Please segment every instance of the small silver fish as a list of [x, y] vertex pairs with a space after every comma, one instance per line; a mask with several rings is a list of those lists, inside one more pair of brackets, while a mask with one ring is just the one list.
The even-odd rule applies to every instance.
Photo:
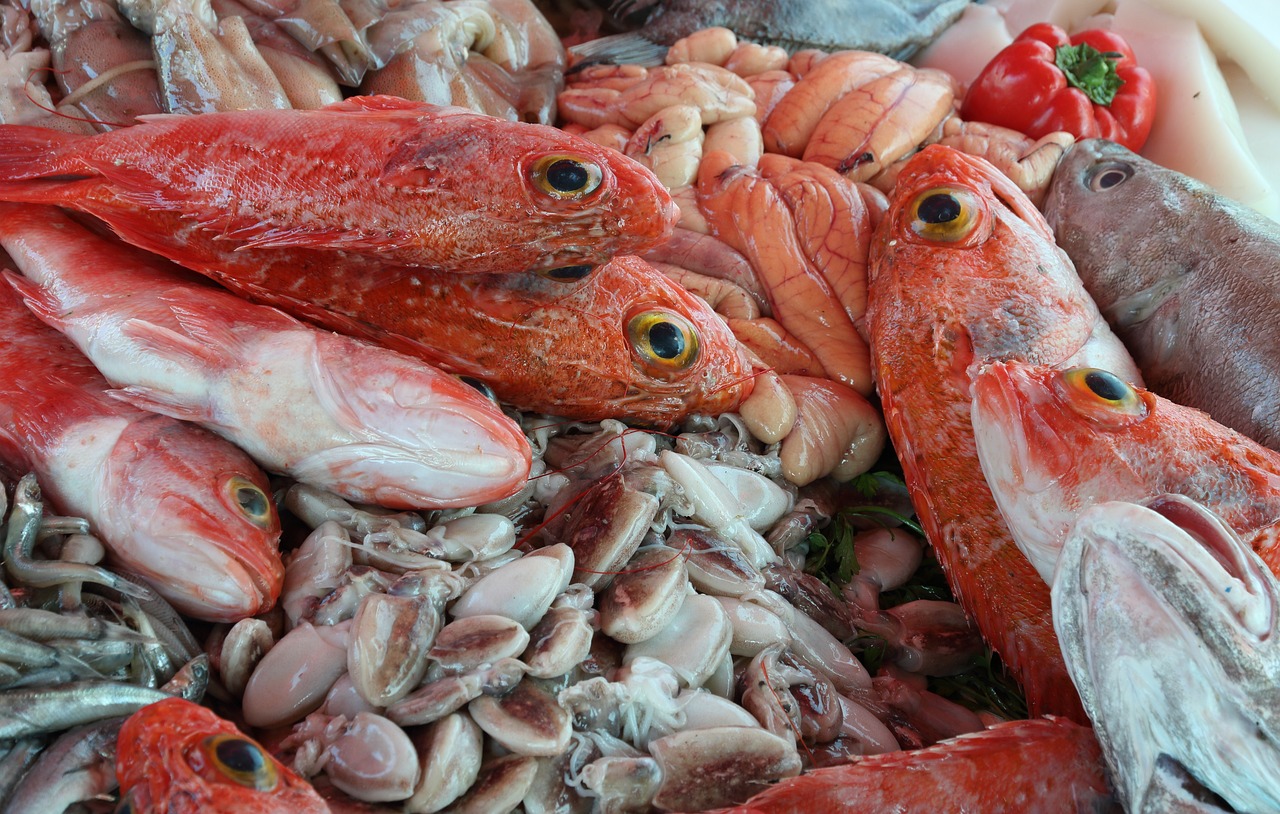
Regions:
[[1060, 162], [1045, 201], [1045, 214], [1059, 244], [1071, 258], [1085, 286], [1138, 365], [1149, 389], [1173, 401], [1207, 411], [1214, 419], [1280, 452], [1280, 324], [1280, 224], [1190, 178], [1149, 161], [1112, 142], [1094, 139], [1077, 142]]
[[1115, 502], [1097, 504], [1080, 515], [1060, 557], [1052, 589], [1053, 619], [1068, 669], [1092, 721], [1120, 799], [1130, 813], [1280, 811], [1280, 644], [1275, 633], [1280, 581], [1220, 518], [1189, 498], [1163, 494], [1142, 504]]

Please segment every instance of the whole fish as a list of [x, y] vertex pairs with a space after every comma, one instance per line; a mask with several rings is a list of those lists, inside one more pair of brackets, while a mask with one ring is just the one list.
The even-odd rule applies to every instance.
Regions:
[[1092, 720], [1119, 796], [1131, 814], [1164, 814], [1168, 812], [1259, 812], [1280, 810], [1280, 708], [1276, 678], [1280, 673], [1280, 649], [1275, 632], [1280, 583], [1256, 555], [1213, 512], [1183, 496], [1159, 496], [1143, 504], [1104, 502], [1087, 509], [1077, 520], [1061, 554], [1052, 589], [1054, 621], [1069, 669]]
[[354, 280], [363, 266], [392, 264], [464, 272], [513, 272], [602, 262], [614, 254], [643, 252], [670, 236], [678, 209], [651, 171], [620, 154], [550, 127], [505, 121], [464, 110], [377, 96], [356, 97], [315, 110], [243, 110], [195, 115], [147, 115], [139, 125], [89, 137], [18, 125], [0, 126], [0, 200], [55, 204], [91, 213], [108, 223], [123, 239], [193, 269], [228, 266], [247, 269], [286, 252], [295, 259], [295, 275], [339, 265]]
[[1254, 547], [1273, 570], [1280, 569], [1280, 455], [1216, 421], [1204, 413], [1133, 386], [1106, 370], [1085, 367], [1064, 370], [1009, 362], [989, 365], [974, 377], [972, 419], [982, 470], [1016, 542], [1047, 583], [1051, 581], [1058, 554], [1075, 519], [1090, 505], [1113, 500], [1139, 502], [1164, 493], [1182, 494], [1212, 510]]
[[140, 408], [195, 422], [227, 438], [265, 467], [353, 500], [406, 509], [467, 507], [502, 499], [519, 489], [527, 478], [532, 451], [518, 426], [471, 386], [416, 359], [357, 340], [304, 325], [277, 310], [247, 302], [158, 257], [94, 234], [51, 207], [0, 204], [0, 243], [29, 279], [10, 277], [38, 318], [68, 336], [118, 391], [112, 393]]
[[1087, 289], [1134, 357], [1150, 389], [1181, 404], [1195, 407], [1272, 449], [1280, 450], [1280, 295], [1280, 224], [1223, 195], [1201, 182], [1151, 162], [1114, 143], [1097, 139], [1078, 142], [1060, 161], [1045, 201], [1045, 213], [1059, 244], [1070, 255]]
[[580, 420], [618, 419], [665, 428], [694, 413], [716, 414], [735, 409], [751, 392], [758, 369], [718, 315], [705, 303], [637, 256], [618, 256], [586, 275], [586, 267], [573, 274], [454, 274], [443, 272], [389, 270], [384, 278], [364, 278], [358, 284], [331, 269], [323, 289], [317, 276], [305, 292], [294, 292], [292, 271], [284, 262], [263, 265], [245, 279], [221, 273], [211, 275], [239, 293], [341, 332], [363, 337], [488, 384], [500, 400], [520, 408]]
[[970, 421], [970, 365], [1013, 357], [1050, 364], [1072, 364], [1087, 357], [1132, 370], [1132, 365], [1051, 236], [1046, 223], [1024, 194], [986, 161], [934, 144], [910, 159], [898, 179], [889, 208], [872, 239], [867, 317], [874, 373], [888, 428], [923, 529], [938, 555], [952, 589], [987, 641], [1020, 680], [1033, 716], [1046, 711], [1084, 719], [1052, 629], [1048, 590], [1015, 544], [982, 477]]
[[[646, 38], [667, 45], [698, 30], [715, 26], [727, 27], [745, 39], [784, 47], [791, 51], [814, 48], [831, 51], [850, 49], [876, 51], [905, 60], [943, 31], [960, 15], [969, 0], [758, 0], [722, 0], [712, 3], [696, 0], [583, 0], [582, 6], [607, 6], [615, 24], [624, 30], [639, 30]], [[541, 6], [555, 5], [544, 1]]]
[[122, 812], [165, 812], [172, 814], [328, 814], [329, 808], [312, 786], [231, 724], [203, 706], [175, 698], [152, 703], [130, 716], [121, 727], [117, 748], [116, 770], [120, 783]]
[[728, 814], [805, 814], [841, 811], [894, 812], [898, 814], [932, 814], [939, 811], [1023, 814], [1034, 811], [1120, 812], [1108, 784], [1098, 742], [1088, 728], [1057, 717], [1004, 722], [982, 731], [965, 734], [926, 748], [855, 758], [851, 765], [817, 769], [777, 783], [736, 808], [730, 809]]
[[14, 474], [34, 471], [52, 506], [62, 514], [86, 518], [117, 564], [146, 578], [165, 599], [187, 614], [212, 621], [234, 621], [270, 609], [283, 586], [283, 568], [278, 550], [280, 525], [264, 474], [244, 453], [223, 439], [195, 425], [143, 411], [107, 395], [108, 382], [68, 340], [33, 317], [12, 287], [0, 285], [0, 466]]

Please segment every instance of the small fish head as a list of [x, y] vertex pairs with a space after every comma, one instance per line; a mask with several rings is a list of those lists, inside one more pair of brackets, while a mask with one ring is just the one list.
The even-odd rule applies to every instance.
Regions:
[[1160, 495], [1138, 504], [1116, 501], [1097, 504], [1082, 512], [1066, 541], [1052, 589], [1054, 619], [1069, 669], [1096, 727], [1123, 796], [1132, 810], [1152, 810], [1143, 806], [1161, 759], [1175, 761], [1200, 783], [1228, 798], [1237, 811], [1273, 807], [1280, 785], [1257, 772], [1280, 759], [1280, 717], [1276, 685], [1280, 670], [1280, 652], [1273, 641], [1280, 584], [1259, 557], [1216, 515], [1200, 504], [1180, 495]]
[[318, 814], [329, 810], [316, 791], [254, 741], [208, 709], [177, 697], [146, 706], [123, 723], [118, 740], [117, 769], [123, 798], [117, 812], [142, 812], [178, 810], [209, 812], [242, 812], [246, 814]]
[[985, 366], [974, 374], [972, 382], [972, 415], [976, 448], [986, 480], [1018, 545], [1047, 583], [1051, 580], [1064, 535], [1088, 496], [1129, 481], [1118, 463], [1126, 457], [1115, 448], [1128, 445], [1133, 431], [1157, 413], [1155, 396], [1132, 386], [1110, 372], [1089, 368], [1060, 369], [1015, 362], [997, 362]]
[[278, 549], [281, 526], [265, 475], [245, 454], [224, 440], [198, 427], [157, 415], [132, 423], [115, 446], [104, 481], [115, 486], [105, 515], [113, 528], [113, 557], [145, 578], [180, 611], [211, 621], [233, 621], [265, 611], [273, 605], [283, 584], [283, 569]]

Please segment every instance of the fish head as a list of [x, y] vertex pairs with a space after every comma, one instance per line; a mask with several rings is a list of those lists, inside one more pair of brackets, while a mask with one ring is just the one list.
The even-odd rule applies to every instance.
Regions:
[[1152, 811], [1151, 801], [1170, 793], [1156, 787], [1177, 783], [1207, 788], [1234, 806], [1220, 810], [1276, 810], [1280, 787], [1273, 768], [1280, 763], [1280, 654], [1275, 638], [1280, 583], [1257, 555], [1219, 517], [1194, 500], [1178, 495], [1158, 495], [1139, 504], [1117, 501], [1098, 503], [1081, 513], [1066, 540], [1052, 586], [1053, 617], [1068, 669], [1094, 725], [1127, 811]]
[[314, 454], [291, 467], [291, 474], [304, 482], [313, 474], [316, 482], [339, 483], [352, 499], [391, 508], [460, 508], [484, 504], [510, 496], [525, 484], [531, 464], [531, 447], [520, 427], [476, 388], [419, 360], [334, 333], [315, 332], [314, 363], [308, 366], [313, 391], [323, 411], [355, 441]]
[[[473, 235], [450, 234], [468, 253], [456, 260], [470, 272], [543, 272], [563, 267], [594, 266], [617, 254], [640, 254], [666, 241], [672, 233], [680, 211], [665, 187], [649, 169], [620, 153], [550, 126], [496, 121], [491, 117], [451, 108], [449, 115], [427, 123], [399, 147], [384, 169], [384, 178], [401, 185], [408, 181], [422, 186], [457, 213], [469, 213], [474, 220]], [[474, 118], [474, 126], [458, 128], [458, 119]]]
[[[898, 177], [888, 209], [873, 237], [869, 267], [871, 299], [875, 300], [877, 289], [923, 291], [939, 313], [955, 312], [953, 321], [970, 335], [973, 351], [985, 359], [1015, 358], [1035, 347], [1045, 362], [1068, 358], [1086, 344], [1098, 315], [1065, 254], [1057, 247], [1045, 219], [1023, 192], [988, 162], [942, 145], [929, 145], [908, 160]], [[971, 354], [955, 353], [955, 362], [961, 372], [972, 359]], [[898, 307], [891, 303], [872, 303], [876, 310]], [[878, 285], [878, 277], [892, 276]]]
[[233, 622], [271, 608], [283, 585], [283, 567], [278, 549], [281, 526], [266, 477], [248, 456], [226, 441], [198, 427], [163, 416], [151, 416], [132, 423], [114, 446], [103, 480], [114, 491], [104, 499], [104, 535], [113, 541], [112, 554], [118, 562], [147, 579], [161, 595], [182, 612], [204, 620]]
[[[1018, 362], [997, 362], [979, 368], [972, 380], [972, 419], [977, 452], [984, 476], [1016, 543], [1047, 584], [1050, 580], [1066, 532], [1090, 495], [1124, 496], [1116, 490], [1130, 485], [1128, 466], [1141, 466], [1126, 451], [1142, 435], [1145, 422], [1157, 421], [1158, 405], [1154, 394], [1134, 387], [1109, 371], [1092, 368], [1061, 369]], [[1153, 457], [1165, 448], [1159, 444], [1150, 451]]]
[[124, 720], [118, 739], [116, 763], [121, 792], [120, 813], [166, 811], [235, 812], [239, 814], [320, 814], [330, 809], [312, 787], [253, 740], [209, 709], [180, 698], [170, 698], [148, 705]]

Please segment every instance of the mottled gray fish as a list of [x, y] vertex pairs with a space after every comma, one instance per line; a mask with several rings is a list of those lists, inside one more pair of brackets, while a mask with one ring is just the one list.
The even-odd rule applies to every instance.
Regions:
[[1085, 286], [1138, 365], [1149, 388], [1168, 399], [1209, 412], [1214, 419], [1280, 452], [1280, 313], [1280, 224], [1184, 175], [1161, 167], [1108, 140], [1078, 142], [1061, 160], [1045, 202], [1045, 213], [1058, 243], [1072, 259]]
[[[646, 38], [667, 46], [697, 30], [713, 26], [725, 26], [744, 39], [785, 47], [789, 52], [812, 47], [829, 51], [847, 49], [874, 51], [904, 60], [932, 41], [957, 18], [970, 0], [610, 0], [578, 0], [578, 6], [607, 6], [614, 19], [610, 21], [624, 30], [639, 30]], [[538, 6], [564, 6], [564, 1], [542, 0]]]
[[1097, 504], [1080, 515], [1059, 559], [1051, 593], [1054, 623], [1069, 671], [1093, 724], [1120, 799], [1131, 814], [1170, 814], [1174, 812], [1280, 811], [1280, 647], [1275, 630], [1280, 583], [1254, 552], [1212, 512], [1183, 496], [1163, 495], [1139, 504], [1115, 502]]

